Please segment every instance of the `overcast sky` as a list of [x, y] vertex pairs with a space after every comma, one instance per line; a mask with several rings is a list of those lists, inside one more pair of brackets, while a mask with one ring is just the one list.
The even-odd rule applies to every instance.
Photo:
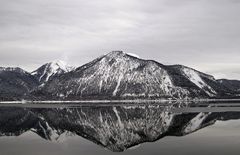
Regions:
[[31, 71], [38, 67], [44, 63], [54, 60], [63, 60], [72, 65], [79, 66], [105, 53], [115, 50], [119, 50], [134, 53], [145, 59], [153, 59], [164, 64], [183, 64], [197, 69], [201, 71], [215, 75], [216, 78], [223, 78], [240, 79], [240, 0], [0, 0], [0, 66], [19, 66], [26, 70]]

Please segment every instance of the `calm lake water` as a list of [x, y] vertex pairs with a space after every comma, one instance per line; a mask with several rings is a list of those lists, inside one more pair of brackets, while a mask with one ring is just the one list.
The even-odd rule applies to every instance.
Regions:
[[0, 155], [67, 155], [109, 155], [113, 154], [130, 155], [143, 155], [147, 154], [151, 155], [158, 154], [167, 155], [176, 154], [180, 155], [193, 154], [197, 154], [239, 155], [240, 149], [240, 102], [219, 102], [205, 103], [141, 103], [127, 104], [120, 103], [108, 104], [104, 103], [78, 104], [12, 104], [0, 104]]

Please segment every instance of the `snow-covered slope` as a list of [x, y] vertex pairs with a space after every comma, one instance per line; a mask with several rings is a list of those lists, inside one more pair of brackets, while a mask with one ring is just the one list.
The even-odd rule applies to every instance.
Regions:
[[[0, 75], [2, 75], [2, 81], [0, 78], [0, 85], [2, 89], [2, 96], [9, 96], [12, 100], [11, 93], [6, 93], [6, 89], [9, 92], [13, 91], [13, 94], [26, 94], [29, 98], [26, 99], [41, 100], [59, 100], [98, 99], [134, 99], [138, 98], [159, 99], [173, 98], [178, 99], [201, 98], [239, 98], [240, 90], [239, 81], [221, 80], [217, 80], [212, 76], [203, 73], [188, 67], [180, 65], [175, 65], [167, 66], [152, 60], [147, 60], [141, 59], [134, 54], [125, 53], [121, 51], [113, 51], [94, 60], [80, 67], [76, 68], [70, 67], [60, 60], [45, 64], [31, 73], [31, 74], [19, 68], [0, 68]], [[25, 89], [21, 89], [20, 85]], [[20, 97], [20, 100], [25, 98]]]
[[31, 73], [31, 74], [37, 78], [40, 83], [44, 83], [48, 81], [51, 78], [57, 75], [68, 72], [73, 70], [75, 68], [68, 66], [65, 62], [58, 60], [56, 61], [52, 61], [54, 62], [47, 63], [40, 67], [36, 70]]
[[211, 97], [216, 95], [217, 94], [215, 90], [204, 81], [201, 76], [201, 73], [198, 72], [192, 69], [185, 67], [183, 69], [182, 67], [183, 74], [193, 83], [198, 87], [203, 90], [210, 96], [211, 96]]
[[87, 98], [91, 99], [95, 98], [150, 98], [158, 98], [179, 97], [183, 98], [189, 93], [187, 89], [175, 86], [172, 82], [171, 78], [168, 73], [164, 65], [161, 64], [154, 61], [148, 61], [136, 58], [120, 51], [114, 51], [96, 59], [89, 63], [83, 66], [78, 68], [71, 73], [67, 73], [58, 78], [53, 79], [52, 81], [48, 82], [42, 90], [47, 92], [47, 94], [51, 94], [56, 97], [65, 98], [72, 98], [76, 99]]
[[55, 78], [47, 83], [44, 87], [34, 92], [36, 95], [40, 94], [45, 95], [42, 97], [51, 97], [54, 99], [111, 99], [140, 98], [209, 98], [227, 95], [220, 83], [211, 76], [181, 65], [167, 66], [164, 65], [152, 60], [144, 60], [120, 51], [114, 51], [96, 59], [91, 62], [80, 67], [71, 72], [63, 74], [62, 76]]
[[194, 97], [201, 98], [228, 98], [234, 94], [230, 91], [225, 89], [213, 76], [203, 73], [191, 68], [181, 65], [174, 65], [170, 66], [167, 66], [169, 74], [171, 75], [174, 84], [178, 86], [178, 87], [187, 88], [187, 90], [191, 92], [191, 98], [196, 98]]

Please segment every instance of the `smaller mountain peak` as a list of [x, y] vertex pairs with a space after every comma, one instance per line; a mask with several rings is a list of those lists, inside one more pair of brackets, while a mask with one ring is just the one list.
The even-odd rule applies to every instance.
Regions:
[[70, 68], [67, 64], [67, 63], [61, 60], [55, 60], [53, 61], [49, 63], [48, 63], [50, 68], [52, 68], [54, 70], [61, 69], [65, 71], [69, 71], [69, 67]]
[[61, 60], [55, 60], [49, 63], [51, 64], [62, 65], [66, 65], [66, 62]]
[[47, 82], [50, 77], [64, 73], [69, 72], [75, 69], [73, 68], [75, 67], [71, 67], [67, 65], [64, 61], [60, 60], [54, 60], [54, 61], [47, 63], [43, 65], [36, 70], [31, 73], [33, 75], [41, 82]]

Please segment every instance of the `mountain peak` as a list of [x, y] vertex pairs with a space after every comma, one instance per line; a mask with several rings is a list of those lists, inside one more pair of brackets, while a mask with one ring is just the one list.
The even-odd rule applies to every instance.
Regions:
[[120, 57], [125, 55], [126, 54], [122, 51], [114, 51], [110, 52], [104, 56], [112, 57], [112, 58], [116, 57]]
[[66, 65], [66, 62], [61, 60], [55, 60], [51, 62], [48, 63], [53, 64]]
[[74, 68], [67, 65], [64, 61], [60, 60], [57, 60], [50, 62], [43, 65], [36, 70], [31, 73], [34, 76], [39, 80], [39, 82], [43, 83], [49, 80], [49, 78], [55, 75], [60, 75], [58, 74], [69, 72], [73, 70]]
[[136, 54], [132, 53], [126, 53], [122, 51], [111, 51], [113, 52], [109, 52], [108, 54], [105, 55], [107, 56], [112, 57], [116, 57], [127, 56], [125, 55], [130, 56], [137, 58], [138, 58], [140, 57]]
[[72, 70], [72, 68], [71, 67], [67, 65], [67, 63], [61, 60], [55, 60], [49, 63], [47, 63], [49, 66], [50, 67], [54, 70], [62, 69], [63, 71], [67, 72]]

